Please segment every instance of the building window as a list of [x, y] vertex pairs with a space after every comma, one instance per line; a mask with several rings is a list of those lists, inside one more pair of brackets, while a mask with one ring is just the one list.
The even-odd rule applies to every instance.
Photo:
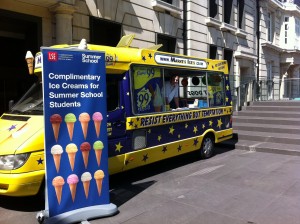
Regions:
[[299, 41], [300, 37], [300, 21], [297, 17], [295, 20], [295, 32], [296, 30], [295, 44], [294, 44], [296, 49], [299, 49], [300, 43]]
[[233, 54], [233, 51], [229, 49], [224, 49], [224, 60], [227, 60], [228, 66], [228, 70], [230, 71]]
[[99, 19], [94, 17], [90, 17], [90, 39], [91, 43], [95, 44], [111, 46], [116, 46], [118, 43], [121, 37], [121, 28], [122, 28], [121, 24], [113, 22], [107, 20]]
[[223, 8], [224, 14], [224, 22], [228, 24], [231, 24], [232, 20], [232, 16], [233, 16], [232, 14], [233, 0], [224, 0], [223, 2], [224, 6], [224, 10]]
[[209, 3], [209, 17], [214, 18], [217, 16], [218, 10], [218, 6], [217, 1], [219, 0], [210, 0]]
[[287, 44], [288, 42], [288, 36], [289, 22], [289, 17], [284, 17], [284, 43]]
[[245, 3], [244, 5], [244, 0], [238, 0], [237, 4], [238, 2], [238, 28], [243, 29], [244, 25], [244, 7]]
[[175, 53], [176, 45], [176, 38], [170, 36], [159, 34], [157, 34], [157, 44], [162, 44], [163, 46], [158, 50], [166, 52]]
[[209, 58], [212, 59], [217, 59], [217, 46], [215, 45], [210, 45], [209, 48]]
[[161, 0], [161, 1], [171, 4], [173, 3], [173, 0]]
[[269, 13], [268, 11], [267, 16], [266, 24], [267, 28], [266, 26], [267, 30], [267, 41], [272, 42], [273, 42], [273, 37], [274, 33], [273, 29], [274, 23], [273, 15], [270, 11]]

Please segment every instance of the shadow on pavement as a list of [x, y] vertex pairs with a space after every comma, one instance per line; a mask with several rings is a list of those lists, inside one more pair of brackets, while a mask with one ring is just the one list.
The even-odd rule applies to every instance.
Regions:
[[[118, 206], [118, 207], [148, 188], [154, 184], [155, 184], [155, 181], [148, 181], [144, 182], [134, 183], [145, 179], [168, 171], [174, 169], [196, 162], [200, 160], [200, 154], [198, 150], [193, 152], [181, 155], [158, 162], [134, 169], [110, 176], [110, 198], [112, 203]], [[225, 153], [234, 149], [234, 147], [219, 145], [218, 143], [215, 148], [215, 155]]]
[[45, 209], [45, 204], [44, 195], [37, 194], [36, 196], [20, 197], [14, 197], [4, 196], [0, 196], [0, 207], [2, 207], [11, 210], [19, 211], [30, 212], [37, 211]]

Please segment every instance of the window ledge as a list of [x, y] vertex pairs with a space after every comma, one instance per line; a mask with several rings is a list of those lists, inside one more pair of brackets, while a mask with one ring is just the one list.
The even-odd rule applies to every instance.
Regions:
[[222, 22], [222, 24], [220, 28], [221, 31], [228, 31], [233, 33], [234, 35], [236, 33], [237, 29], [237, 28], [229, 24]]
[[271, 49], [279, 52], [283, 52], [283, 49], [275, 45], [271, 42], [267, 41], [263, 42], [261, 44], [262, 47]]
[[163, 11], [161, 12], [168, 11], [172, 14], [176, 16], [181, 15], [182, 11], [183, 10], [174, 5], [169, 4], [165, 2], [158, 0], [152, 0], [152, 5], [154, 10], [159, 11]]
[[205, 20], [206, 25], [209, 26], [214, 27], [218, 29], [220, 29], [220, 28], [222, 24], [222, 22], [211, 17], [207, 17]]
[[248, 52], [242, 51], [243, 50], [239, 50], [234, 52], [234, 57], [236, 58], [249, 59], [253, 59], [253, 60], [257, 59], [257, 56]]
[[246, 37], [248, 33], [247, 32], [243, 30], [238, 28], [236, 32], [235, 31], [236, 36], [243, 37], [241, 38], [246, 38]]

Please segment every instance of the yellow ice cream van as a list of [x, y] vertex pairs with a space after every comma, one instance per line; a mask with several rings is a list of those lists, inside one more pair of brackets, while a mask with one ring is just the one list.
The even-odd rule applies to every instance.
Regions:
[[[77, 45], [57, 45], [52, 48], [78, 48], [105, 52], [106, 71], [107, 107], [107, 125], [109, 168], [110, 175], [197, 150], [202, 158], [210, 158], [214, 152], [214, 144], [231, 138], [233, 133], [232, 128], [232, 102], [230, 88], [227, 62], [223, 60], [212, 60], [158, 51], [160, 45], [142, 49], [130, 48], [134, 35], [127, 35], [122, 38], [116, 47], [87, 44], [83, 42]], [[12, 196], [36, 195], [43, 184], [45, 172], [43, 112], [42, 65], [41, 54], [38, 53], [35, 57], [34, 73], [39, 79], [28, 91], [8, 112], [3, 114], [0, 119], [0, 194]], [[74, 87], [74, 95], [82, 98], [86, 97], [84, 93]], [[33, 57], [27, 55], [26, 59], [30, 68]], [[54, 91], [48, 96], [56, 97]]]

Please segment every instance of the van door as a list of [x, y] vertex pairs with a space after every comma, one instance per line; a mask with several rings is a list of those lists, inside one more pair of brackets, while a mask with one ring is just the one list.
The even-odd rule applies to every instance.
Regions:
[[117, 75], [107, 74], [106, 83], [107, 81], [107, 122], [108, 144], [109, 170], [110, 174], [116, 173], [122, 171], [125, 159], [123, 150], [127, 147], [124, 147], [126, 143], [126, 123], [125, 118], [124, 93], [123, 89], [124, 84], [123, 75]]

